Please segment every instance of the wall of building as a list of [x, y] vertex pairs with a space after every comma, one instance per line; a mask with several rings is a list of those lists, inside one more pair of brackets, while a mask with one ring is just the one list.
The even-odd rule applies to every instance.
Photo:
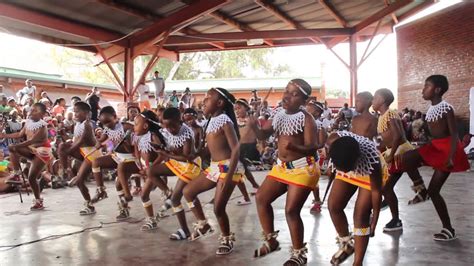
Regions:
[[467, 121], [469, 117], [469, 89], [474, 86], [474, 1], [465, 1], [429, 16], [398, 28], [397, 29], [398, 65], [398, 81], [399, 85], [398, 96], [398, 105], [400, 109], [406, 107], [425, 112], [430, 104], [423, 100], [421, 94], [425, 79], [429, 76], [435, 74], [442, 74], [448, 77], [450, 87], [444, 98], [455, 107], [456, 113], [463, 121]]

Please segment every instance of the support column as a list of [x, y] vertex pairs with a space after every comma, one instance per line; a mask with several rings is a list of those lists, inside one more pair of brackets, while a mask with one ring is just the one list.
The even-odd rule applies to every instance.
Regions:
[[134, 87], [133, 81], [134, 71], [134, 65], [133, 63], [134, 61], [132, 57], [132, 49], [130, 48], [125, 48], [124, 61], [124, 82], [125, 88], [124, 101], [126, 102], [130, 102], [134, 99], [132, 94]]
[[350, 106], [354, 106], [355, 102], [355, 94], [356, 96], [358, 90], [357, 87], [358, 82], [357, 79], [357, 40], [356, 35], [351, 35], [350, 40], [350, 65], [349, 63], [350, 69]]

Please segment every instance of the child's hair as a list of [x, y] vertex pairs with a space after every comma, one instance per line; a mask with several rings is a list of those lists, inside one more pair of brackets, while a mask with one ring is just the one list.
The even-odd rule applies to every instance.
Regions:
[[304, 91], [304, 99], [308, 99], [310, 96], [312, 92], [312, 88], [311, 85], [304, 80], [302, 79], [293, 79], [289, 82], [292, 83], [302, 90]]
[[360, 156], [360, 148], [358, 142], [354, 138], [347, 136], [343, 136], [334, 141], [330, 147], [329, 152], [329, 156], [336, 169], [340, 170], [344, 172], [349, 172], [355, 169], [358, 160]]
[[240, 135], [236, 117], [234, 110], [234, 106], [233, 106], [236, 100], [234, 96], [226, 90], [222, 88], [218, 87], [212, 89], [218, 92], [219, 96], [224, 102], [223, 112], [229, 116], [229, 117], [233, 123], [234, 127], [234, 129], [238, 138], [239, 139], [240, 139]]
[[364, 91], [366, 92], [361, 92], [356, 95], [359, 96], [365, 99], [369, 102], [372, 102], [373, 100], [373, 96], [370, 92]]
[[31, 107], [35, 107], [35, 106], [39, 107], [42, 113], [46, 113], [47, 111], [47, 110], [46, 106], [42, 103], [39, 102], [32, 105], [34, 106]]
[[58, 105], [62, 102], [60, 101], [65, 101], [65, 99], [63, 98], [60, 98], [56, 99], [56, 100], [53, 105], [54, 106]]
[[82, 101], [80, 97], [76, 96], [72, 96], [74, 97], [71, 97], [71, 102], [73, 100]]
[[384, 98], [385, 104], [388, 106], [392, 104], [394, 100], [394, 96], [393, 94], [390, 90], [385, 88], [381, 88], [376, 91], [375, 94], [379, 94]]
[[195, 117], [199, 116], [198, 115], [198, 114], [195, 109], [191, 108], [187, 108], [187, 110], [186, 108], [183, 114], [189, 114], [194, 116]]
[[249, 104], [247, 100], [242, 98], [239, 98], [236, 102], [236, 104], [239, 104], [245, 107], [247, 109], [245, 110], [250, 110], [250, 108]]
[[139, 114], [145, 119], [145, 120], [148, 124], [149, 128], [149, 131], [157, 136], [162, 144], [166, 145], [165, 139], [161, 132], [161, 128], [159, 125], [159, 121], [158, 117], [153, 111], [149, 110], [145, 110]]
[[81, 111], [90, 112], [91, 110], [91, 108], [89, 104], [85, 102], [79, 101], [74, 104], [74, 107], [76, 107]]
[[163, 119], [170, 120], [175, 120], [177, 121], [181, 120], [181, 114], [178, 108], [172, 107], [168, 108], [163, 112]]
[[113, 116], [116, 116], [116, 112], [114, 108], [111, 106], [105, 106], [107, 107], [103, 107], [100, 111], [99, 116], [103, 114], [109, 114]]
[[441, 96], [448, 90], [449, 86], [448, 80], [446, 76], [442, 75], [431, 75], [425, 80], [431, 82], [435, 87], [435, 88], [439, 87], [441, 90], [440, 94]]
[[310, 104], [314, 106], [319, 109], [320, 109], [321, 113], [322, 112], [324, 111], [324, 107], [322, 103], [319, 102], [315, 99], [313, 98], [309, 100], [307, 104]]

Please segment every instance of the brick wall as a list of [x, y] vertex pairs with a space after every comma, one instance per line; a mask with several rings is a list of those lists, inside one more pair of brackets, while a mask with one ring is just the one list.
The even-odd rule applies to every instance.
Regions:
[[474, 86], [474, 2], [465, 2], [453, 6], [432, 15], [403, 26], [397, 29], [398, 69], [398, 105], [400, 109], [407, 107], [425, 112], [430, 104], [422, 99], [421, 92], [425, 79], [429, 76], [435, 74], [442, 74], [448, 77], [450, 87], [444, 98], [455, 107], [456, 113], [463, 121], [467, 121], [469, 117], [469, 89]]

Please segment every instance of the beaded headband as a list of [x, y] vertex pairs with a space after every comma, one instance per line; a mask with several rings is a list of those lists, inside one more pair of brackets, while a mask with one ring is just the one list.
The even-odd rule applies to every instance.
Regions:
[[141, 114], [139, 115], [142, 117], [149, 122], [150, 122], [156, 125], [160, 126], [161, 125], [157, 122], [153, 120], [146, 117], [145, 115]]
[[295, 82], [291, 81], [287, 84], [291, 84], [297, 87], [305, 96], [309, 96], [308, 92], [307, 92], [298, 84]]
[[248, 109], [250, 108], [249, 104], [243, 100], [240, 99], [235, 102], [238, 103], [239, 103], [243, 105]]
[[317, 101], [313, 99], [309, 101], [308, 104], [310, 104], [314, 106], [322, 111], [324, 111], [324, 109], [321, 104], [322, 103], [317, 102]]
[[210, 88], [216, 91], [222, 96], [231, 104], [233, 104], [233, 103], [229, 98], [224, 92], [219, 89], [221, 88]]

